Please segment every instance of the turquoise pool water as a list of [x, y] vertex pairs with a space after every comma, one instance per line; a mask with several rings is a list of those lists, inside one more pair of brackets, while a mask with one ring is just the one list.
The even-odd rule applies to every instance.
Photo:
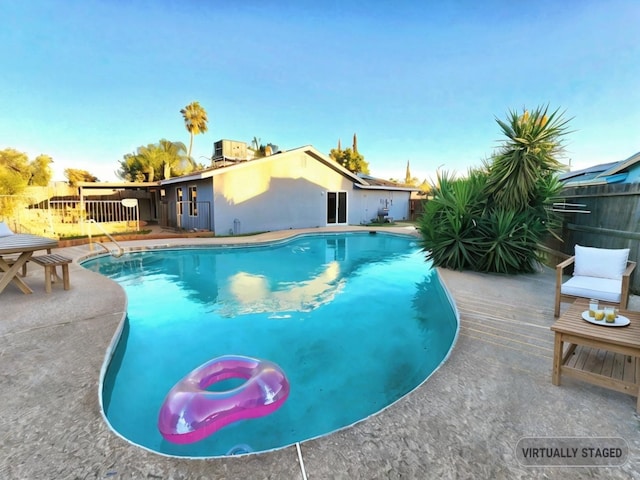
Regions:
[[[458, 330], [455, 312], [445, 291], [414, 239], [403, 236], [369, 233], [306, 236], [266, 247], [166, 249], [127, 254], [119, 258], [101, 257], [84, 262], [82, 266], [111, 277], [125, 288], [128, 296], [128, 319], [104, 378], [102, 396], [105, 415], [115, 431], [134, 443], [169, 456], [207, 457], [271, 450], [335, 431], [376, 413], [420, 385], [446, 358]], [[268, 416], [232, 423], [199, 442], [183, 445], [170, 443], [161, 436], [157, 428], [158, 414], [167, 392], [190, 371], [213, 358], [230, 354], [261, 358], [277, 363], [290, 381], [290, 395], [281, 408]], [[227, 389], [237, 386], [237, 380], [226, 380], [215, 389]]]

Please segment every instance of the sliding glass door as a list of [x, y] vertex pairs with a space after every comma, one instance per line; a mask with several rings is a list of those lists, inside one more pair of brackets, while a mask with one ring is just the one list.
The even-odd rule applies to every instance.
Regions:
[[347, 192], [327, 192], [327, 224], [347, 224]]

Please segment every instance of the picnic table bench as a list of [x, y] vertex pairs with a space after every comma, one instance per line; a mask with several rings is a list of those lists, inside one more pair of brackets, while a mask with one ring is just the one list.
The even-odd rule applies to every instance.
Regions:
[[69, 265], [72, 261], [71, 259], [58, 254], [48, 254], [46, 255], [32, 256], [31, 261], [44, 267], [45, 273], [45, 289], [46, 293], [51, 293], [51, 289], [52, 277], [55, 281], [59, 280], [56, 269], [57, 265], [62, 267], [64, 290], [70, 290], [69, 269]]

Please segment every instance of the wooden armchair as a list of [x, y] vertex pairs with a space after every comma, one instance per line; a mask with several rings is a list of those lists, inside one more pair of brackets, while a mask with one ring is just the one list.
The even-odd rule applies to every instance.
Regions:
[[[630, 276], [636, 266], [636, 262], [628, 261], [629, 249], [603, 249], [576, 245], [574, 256], [556, 265], [555, 317], [559, 317], [561, 301], [570, 301], [576, 298], [593, 298], [609, 303], [618, 304], [620, 309], [626, 309], [628, 304], [630, 281]], [[563, 277], [564, 269], [574, 263], [574, 272], [572, 277], [563, 284]]]

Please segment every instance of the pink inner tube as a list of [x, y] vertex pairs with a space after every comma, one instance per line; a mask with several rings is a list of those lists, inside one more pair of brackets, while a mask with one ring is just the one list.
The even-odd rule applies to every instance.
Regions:
[[[290, 385], [282, 369], [274, 363], [244, 356], [228, 355], [215, 358], [195, 369], [177, 383], [168, 393], [159, 412], [158, 428], [163, 437], [172, 443], [185, 444], [199, 441], [232, 422], [268, 415], [281, 407], [289, 395]], [[229, 378], [242, 378], [248, 380], [241, 385], [231, 390], [219, 392], [206, 391], [207, 387]]]

